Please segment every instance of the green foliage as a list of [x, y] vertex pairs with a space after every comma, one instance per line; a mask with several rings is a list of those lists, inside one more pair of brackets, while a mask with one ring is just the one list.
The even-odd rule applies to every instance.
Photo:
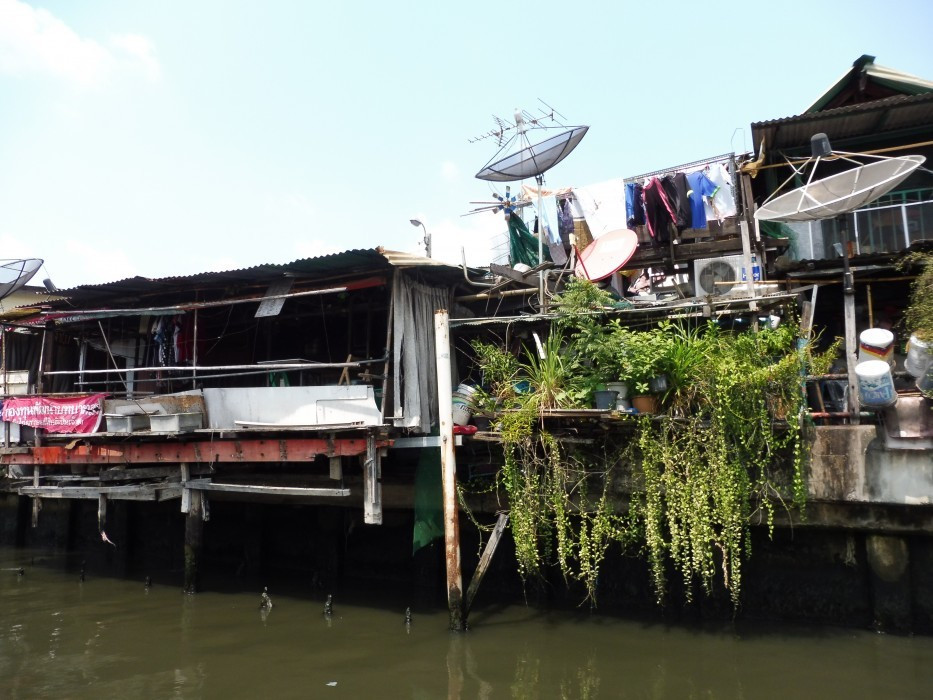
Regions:
[[[583, 584], [588, 599], [595, 600], [600, 566], [611, 543], [640, 544], [648, 560], [659, 602], [664, 599], [669, 569], [677, 571], [689, 599], [697, 586], [708, 594], [720, 580], [737, 607], [740, 602], [743, 560], [750, 552], [748, 532], [752, 521], [773, 526], [775, 507], [796, 507], [802, 514], [806, 499], [805, 473], [806, 451], [800, 425], [804, 409], [802, 377], [808, 369], [826, 368], [839, 349], [835, 342], [825, 353], [812, 353], [809, 344], [800, 348], [794, 323], [757, 332], [729, 333], [712, 322], [697, 326], [668, 323], [636, 331], [591, 311], [608, 301], [590, 282], [574, 281], [569, 299], [558, 304], [564, 313], [544, 343], [544, 359], [529, 347], [524, 362], [514, 364], [482, 345], [478, 348], [497, 363], [489, 376], [500, 377], [512, 392], [500, 417], [504, 459], [497, 481], [508, 497], [519, 571], [524, 578], [539, 575], [546, 566], [557, 565], [567, 581]], [[587, 451], [549, 432], [539, 417], [542, 409], [580, 406], [585, 399], [587, 381], [597, 377], [626, 380], [642, 388], [652, 376], [664, 372], [670, 379], [665, 412], [659, 419], [641, 418], [628, 444], [609, 444], [618, 435]], [[633, 469], [634, 487], [627, 515], [616, 514], [610, 496], [612, 484], [619, 469]], [[517, 379], [528, 379], [533, 391], [518, 395], [511, 388]]]
[[912, 284], [909, 302], [904, 314], [904, 325], [908, 334], [912, 334], [925, 342], [933, 342], [933, 253], [921, 252], [916, 252], [908, 255], [900, 262], [900, 268], [905, 269], [912, 266], [921, 266], [920, 272]]

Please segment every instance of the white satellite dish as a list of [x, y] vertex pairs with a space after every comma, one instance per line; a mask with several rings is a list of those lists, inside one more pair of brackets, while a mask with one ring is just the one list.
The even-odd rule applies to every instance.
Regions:
[[[895, 157], [875, 156], [834, 151], [830, 149], [828, 140], [824, 134], [817, 134], [811, 140], [814, 155], [799, 168], [794, 168], [794, 174], [770, 197], [755, 211], [755, 218], [760, 221], [800, 222], [831, 218], [857, 210], [892, 190], [925, 162], [925, 156], [913, 155]], [[818, 164], [830, 155], [856, 164], [854, 168], [820, 179], [814, 179]], [[783, 194], [779, 194], [782, 187], [795, 176], [800, 174], [812, 162], [813, 166], [806, 184]], [[861, 164], [854, 157], [875, 158], [873, 162]]]
[[[499, 182], [508, 182], [534, 177], [538, 187], [537, 206], [542, 223], [539, 227], [538, 244], [538, 262], [543, 261], [544, 232], [543, 219], [543, 174], [563, 160], [579, 143], [588, 131], [588, 126], [564, 126], [554, 116], [563, 116], [543, 102], [550, 111], [540, 110], [544, 117], [536, 117], [525, 111], [517, 110], [514, 115], [514, 126], [495, 116], [499, 128], [474, 140], [495, 136], [501, 147], [493, 158], [474, 176], [478, 179]], [[542, 125], [546, 119], [556, 124], [563, 131], [534, 144], [528, 138], [529, 123], [534, 130], [555, 128]], [[544, 271], [539, 272], [539, 298], [543, 308], [545, 301]], [[502, 142], [505, 133], [513, 129], [514, 133], [503, 146]], [[501, 155], [516, 145], [521, 149], [504, 156]], [[501, 201], [502, 197], [496, 196]]]
[[487, 165], [477, 173], [475, 177], [482, 180], [505, 182], [537, 177], [556, 165], [568, 155], [580, 142], [588, 130], [589, 126], [577, 126], [547, 139], [535, 145], [529, 145], [518, 151]]
[[26, 284], [44, 264], [42, 259], [11, 259], [4, 260], [0, 259], [0, 299], [5, 298]]

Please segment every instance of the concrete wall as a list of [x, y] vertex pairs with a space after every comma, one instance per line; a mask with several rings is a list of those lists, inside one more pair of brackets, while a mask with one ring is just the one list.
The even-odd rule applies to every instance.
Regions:
[[808, 482], [810, 498], [816, 501], [919, 505], [933, 505], [933, 452], [925, 449], [891, 449], [886, 446], [882, 426], [860, 425], [856, 426], [823, 426], [816, 428], [811, 447], [811, 464]]

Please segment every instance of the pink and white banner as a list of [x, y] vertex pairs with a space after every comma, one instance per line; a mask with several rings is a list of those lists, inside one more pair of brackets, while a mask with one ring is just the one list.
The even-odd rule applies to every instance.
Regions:
[[24, 397], [5, 399], [0, 416], [5, 421], [42, 429], [55, 433], [91, 433], [98, 429], [102, 416], [102, 400], [107, 394], [96, 394], [87, 396], [71, 398]]

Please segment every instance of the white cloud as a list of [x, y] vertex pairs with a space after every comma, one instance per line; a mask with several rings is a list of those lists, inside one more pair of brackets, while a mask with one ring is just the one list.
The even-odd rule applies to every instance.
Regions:
[[92, 87], [104, 83], [117, 68], [140, 68], [152, 80], [158, 79], [160, 71], [152, 42], [139, 35], [128, 34], [112, 37], [112, 44], [124, 55], [119, 57], [95, 40], [82, 37], [64, 22], [45, 9], [33, 7], [19, 0], [0, 0], [0, 73], [17, 76], [36, 75], [49, 75], [82, 87]]
[[45, 260], [52, 280], [60, 289], [87, 284], [112, 282], [140, 274], [137, 267], [123, 251], [98, 245], [92, 245], [79, 240], [69, 239], [64, 245], [64, 250], [47, 256]]
[[458, 166], [452, 161], [444, 161], [441, 166], [441, 177], [448, 182], [458, 181], [460, 172]]
[[155, 46], [147, 37], [136, 34], [123, 34], [111, 36], [111, 44], [126, 53], [140, 64], [145, 73], [150, 80], [155, 81], [161, 79], [161, 68], [156, 56]]
[[501, 214], [496, 215], [485, 212], [472, 216], [453, 220], [447, 219], [427, 226], [432, 239], [432, 258], [454, 264], [461, 264], [461, 247], [463, 247], [468, 266], [486, 266], [497, 258], [497, 247], [507, 240], [504, 236], [507, 226]]

